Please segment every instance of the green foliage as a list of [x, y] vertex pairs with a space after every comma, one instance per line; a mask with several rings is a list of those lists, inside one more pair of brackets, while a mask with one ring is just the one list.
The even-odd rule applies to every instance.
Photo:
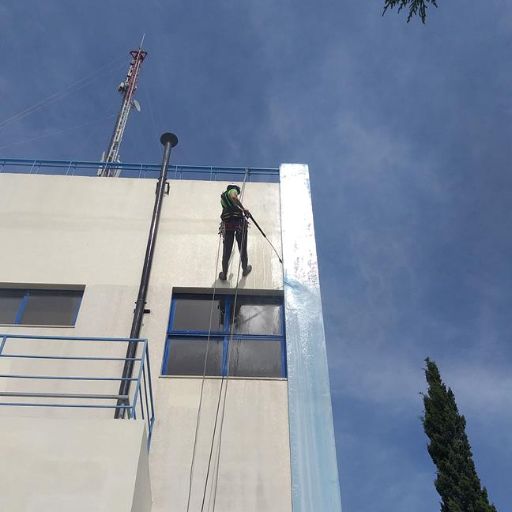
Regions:
[[419, 15], [423, 23], [425, 23], [428, 4], [430, 4], [435, 7], [438, 7], [437, 0], [385, 0], [385, 2], [383, 14], [385, 14], [388, 9], [393, 9], [394, 7], [398, 7], [398, 13], [405, 7], [409, 7], [409, 12], [407, 22], [411, 20], [414, 15]]
[[423, 397], [425, 411], [422, 419], [424, 430], [429, 439], [428, 452], [437, 468], [437, 476], [435, 482], [435, 486], [442, 499], [441, 506], [441, 512], [496, 512], [496, 508], [489, 501], [486, 489], [482, 488], [474, 464], [470, 445], [465, 432], [466, 423], [464, 416], [459, 415], [453, 392], [443, 384], [436, 364], [427, 357], [425, 373], [429, 391]]

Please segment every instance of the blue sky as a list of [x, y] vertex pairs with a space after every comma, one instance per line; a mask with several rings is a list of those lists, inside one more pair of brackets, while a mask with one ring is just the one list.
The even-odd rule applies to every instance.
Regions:
[[[0, 79], [0, 157], [95, 160], [107, 145], [120, 99], [115, 88], [126, 72], [129, 52], [146, 32], [147, 60], [144, 64], [138, 95], [144, 111], [132, 115], [121, 152], [122, 161], [161, 161], [160, 132], [174, 130], [181, 140], [172, 158], [182, 164], [276, 166], [282, 162], [305, 162], [310, 165], [344, 512], [429, 512], [440, 509], [433, 484], [434, 472], [419, 419], [423, 409], [419, 392], [424, 391], [423, 360], [428, 355], [438, 362], [444, 381], [453, 388], [460, 410], [464, 413], [479, 475], [500, 512], [510, 509], [512, 462], [512, 349], [511, 345], [512, 275], [512, 211], [511, 135], [512, 100], [512, 4], [502, 1], [439, 0], [440, 7], [431, 11], [426, 27], [393, 12], [381, 18], [382, 1], [336, 0], [174, 2], [153, 0], [67, 2], [54, 0], [14, 2], [0, 1], [2, 68]], [[53, 100], [29, 116], [1, 124], [4, 120], [61, 90]], [[96, 74], [80, 88], [68, 86], [92, 74]]]

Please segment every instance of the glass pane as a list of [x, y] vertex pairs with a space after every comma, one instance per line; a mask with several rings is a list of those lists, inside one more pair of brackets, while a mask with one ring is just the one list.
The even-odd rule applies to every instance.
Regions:
[[243, 377], [282, 377], [281, 352], [281, 342], [278, 340], [264, 341], [234, 340], [230, 343], [229, 366], [229, 375]]
[[8, 289], [0, 289], [0, 323], [9, 324], [14, 324], [15, 322], [17, 312], [24, 294], [24, 290]]
[[265, 335], [263, 334], [277, 335], [281, 333], [281, 309], [279, 305], [271, 304], [242, 304], [239, 309], [238, 314], [235, 318], [235, 332], [242, 334], [256, 334]]
[[[206, 354], [208, 342], [207, 337], [195, 338], [189, 337], [185, 338], [169, 337], [170, 348], [167, 366], [164, 370], [164, 374], [169, 375], [203, 375]], [[221, 375], [221, 365], [223, 342], [223, 338], [210, 338], [206, 368], [206, 375], [214, 376]]]
[[211, 331], [216, 331], [223, 330], [222, 326], [223, 316], [221, 312], [220, 301], [216, 299], [212, 301], [212, 299], [185, 299], [179, 298], [175, 300], [174, 320], [172, 330], [185, 330], [204, 331], [208, 332], [210, 328], [210, 315], [211, 317]]
[[26, 307], [20, 323], [27, 325], [66, 325], [70, 326], [74, 325], [75, 319], [79, 308], [83, 293], [82, 291], [44, 290], [30, 290]]

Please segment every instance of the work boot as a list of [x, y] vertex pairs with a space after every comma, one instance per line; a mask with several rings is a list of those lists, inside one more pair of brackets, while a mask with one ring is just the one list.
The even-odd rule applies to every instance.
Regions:
[[248, 266], [244, 269], [243, 270], [242, 274], [243, 276], [247, 276], [252, 270], [252, 265], [246, 265]]
[[227, 279], [226, 273], [222, 271], [219, 274], [219, 279], [222, 281], [226, 281]]

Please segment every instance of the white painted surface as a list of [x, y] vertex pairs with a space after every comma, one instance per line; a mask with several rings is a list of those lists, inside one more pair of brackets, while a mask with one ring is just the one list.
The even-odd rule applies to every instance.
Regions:
[[[71, 336], [123, 337], [129, 334], [143, 263], [155, 192], [155, 181], [149, 180], [32, 175], [0, 174], [0, 282], [23, 283], [86, 284], [83, 300], [75, 327], [56, 329], [0, 326], [0, 332], [10, 333]], [[169, 194], [164, 200], [147, 302], [152, 314], [146, 315], [141, 335], [151, 340], [150, 353], [154, 377], [159, 374], [173, 286], [198, 287], [235, 287], [238, 265], [238, 250], [234, 248], [229, 280], [226, 284], [215, 279], [221, 267], [215, 268], [219, 246], [220, 193], [225, 189], [226, 182], [172, 181]], [[240, 288], [281, 289], [282, 285], [282, 268], [267, 242], [255, 229], [251, 229], [248, 242], [249, 259], [254, 271], [246, 278], [240, 278]], [[280, 240], [279, 189], [278, 184], [248, 183], [245, 188], [244, 202], [265, 229], [269, 238], [278, 248]], [[41, 355], [56, 354], [71, 355], [79, 350], [67, 342], [20, 342], [16, 344], [9, 341], [3, 352]], [[117, 385], [48, 382], [38, 382], [41, 392], [80, 392], [86, 386], [90, 392], [117, 393]], [[49, 362], [39, 361], [42, 374], [99, 374], [93, 363]], [[0, 373], [26, 373], [34, 364], [33, 360], [0, 360]], [[125, 346], [88, 344], [88, 355], [124, 356]], [[30, 390], [31, 383], [10, 382], [3, 384], [3, 390]], [[108, 376], [120, 375], [122, 363], [108, 363]], [[70, 411], [46, 410], [49, 416], [68, 416]], [[42, 412], [24, 408], [22, 415], [39, 416]], [[95, 416], [111, 417], [112, 411], [95, 410]], [[72, 414], [89, 416], [91, 412], [78, 409]], [[6, 413], [0, 407], [0, 416]]]
[[[91, 296], [82, 309], [77, 326], [94, 327], [103, 334], [106, 326], [123, 335], [126, 331], [126, 318], [131, 318], [131, 310], [124, 311], [123, 295], [132, 287], [137, 291], [154, 201], [155, 181], [149, 180], [32, 175], [0, 174], [0, 237], [2, 241], [0, 282], [85, 283]], [[220, 194], [225, 188], [225, 182], [183, 181], [171, 181], [170, 194], [164, 199], [151, 285], [211, 287], [216, 279], [214, 266], [219, 237]], [[282, 274], [280, 265], [268, 244], [255, 228], [251, 228], [248, 241], [249, 257], [254, 269], [252, 274], [240, 282], [241, 288], [282, 289]], [[273, 243], [280, 247], [279, 184], [247, 183], [244, 201]], [[222, 286], [234, 285], [238, 260], [236, 256], [230, 268], [232, 279]], [[106, 310], [125, 314], [116, 320], [102, 313]], [[108, 295], [108, 300], [98, 303], [100, 295]], [[91, 316], [95, 317], [95, 326], [90, 325]], [[118, 287], [113, 296], [111, 287]]]
[[282, 216], [283, 228], [282, 235], [284, 266], [285, 270], [284, 285], [287, 342], [289, 417], [292, 473], [292, 499], [294, 512], [308, 512], [314, 509], [336, 512], [341, 512], [341, 506], [331, 402], [322, 308], [308, 167], [301, 164], [282, 164], [280, 168]]
[[[122, 337], [128, 336], [142, 268], [155, 191], [155, 180], [0, 174], [0, 282], [26, 283], [84, 284], [86, 288], [76, 326], [72, 328], [29, 328], [21, 326], [0, 326], [0, 332], [68, 336]], [[238, 251], [235, 244], [228, 283], [218, 282], [221, 254], [216, 268], [217, 251], [221, 252], [218, 234], [221, 194], [227, 183], [196, 181], [171, 181], [170, 195], [165, 197], [147, 301], [151, 314], [145, 316], [141, 337], [150, 339], [150, 353], [157, 420], [150, 455], [150, 468], [154, 502], [153, 511], [181, 511], [188, 483], [200, 379], [177, 379], [159, 378], [173, 287], [235, 287], [238, 266]], [[291, 509], [286, 381], [237, 380], [228, 384], [216, 507], [217, 512], [262, 510], [286, 512]], [[254, 271], [238, 285], [242, 288], [261, 289], [282, 289], [282, 267], [268, 244], [255, 228], [250, 228], [248, 244], [249, 261]], [[243, 200], [280, 253], [279, 184], [247, 183]], [[218, 380], [206, 381], [197, 461], [198, 473], [194, 476], [193, 499], [197, 499], [209, 450], [208, 429], [212, 429], [218, 396]], [[111, 418], [112, 411], [73, 409], [35, 409], [15, 409], [17, 416], [64, 418], [91, 417]], [[53, 352], [72, 354], [77, 350], [68, 343], [25, 342], [23, 350], [33, 354]], [[91, 367], [77, 363], [72, 370], [66, 362], [48, 362], [43, 368], [45, 374], [91, 372]], [[0, 367], [0, 373], [32, 371], [34, 362], [3, 360]], [[47, 382], [37, 384], [46, 391], [70, 392], [68, 384]], [[117, 393], [117, 384], [95, 385], [94, 391]], [[111, 355], [124, 356], [125, 348], [115, 345], [109, 350]], [[91, 388], [86, 384], [74, 384], [73, 391], [85, 392]], [[121, 364], [108, 367], [108, 374], [120, 375]], [[0, 407], [0, 416], [13, 415], [13, 408]]]
[[[289, 458], [286, 381], [244, 380], [232, 380], [206, 379], [197, 438], [196, 454], [192, 473], [190, 511], [200, 511], [203, 497], [205, 497], [205, 511], [213, 510], [213, 501], [217, 512], [291, 512], [290, 483], [290, 462]], [[201, 379], [161, 378], [159, 384], [160, 404], [165, 403], [165, 416], [160, 412], [152, 443], [152, 485], [154, 500], [153, 512], [176, 511], [186, 511], [189, 492], [190, 476], [201, 383]], [[208, 484], [205, 489], [209, 455], [213, 447], [213, 453]], [[213, 436], [217, 405], [220, 397], [220, 403], [215, 440]], [[217, 481], [217, 500], [211, 483]]]
[[145, 427], [143, 422], [108, 420], [71, 420], [39, 418], [36, 423], [33, 419], [14, 417], [2, 418], [0, 426], [0, 510], [8, 512], [52, 512], [69, 510], [75, 512], [151, 512], [151, 491], [148, 477], [144, 478], [148, 473]]
[[[131, 512], [151, 512], [152, 505], [151, 482], [149, 468], [149, 458], [147, 432], [145, 428], [144, 429], [143, 441], [140, 444], [139, 456], [135, 481], [134, 485]], [[133, 423], [130, 421], [126, 422], [124, 420], [123, 423]], [[120, 420], [110, 420], [117, 422]], [[143, 422], [138, 421], [139, 424]]]

